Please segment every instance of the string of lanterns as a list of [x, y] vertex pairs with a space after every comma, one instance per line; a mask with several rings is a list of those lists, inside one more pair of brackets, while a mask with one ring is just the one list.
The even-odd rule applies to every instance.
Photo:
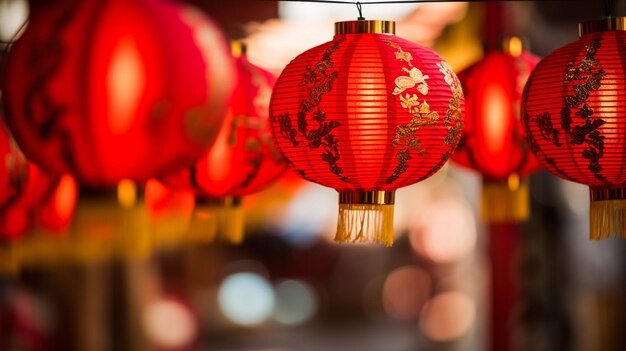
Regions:
[[[82, 2], [70, 1], [34, 5], [27, 28], [10, 49], [2, 88], [6, 123], [12, 136], [0, 132], [0, 149], [5, 161], [0, 169], [1, 242], [10, 243], [24, 232], [32, 210], [52, 230], [81, 238], [81, 232], [101, 232], [109, 220], [109, 233], [150, 231], [147, 224], [157, 202], [148, 195], [164, 186], [180, 193], [187, 223], [174, 230], [210, 242], [217, 234], [236, 244], [243, 239], [243, 221], [239, 197], [262, 190], [288, 167], [303, 178], [338, 190], [339, 208], [336, 242], [374, 242], [392, 246], [394, 191], [432, 176], [450, 159], [483, 172], [485, 199], [509, 197], [509, 204], [495, 210], [484, 206], [485, 218], [503, 221], [526, 219], [528, 213], [524, 177], [543, 166], [560, 177], [591, 186], [591, 237], [595, 239], [626, 235], [626, 219], [622, 108], [624, 61], [618, 54], [626, 28], [624, 18], [611, 18], [581, 25], [581, 38], [541, 60], [523, 51], [490, 53], [480, 62], [457, 75], [435, 51], [395, 36], [395, 22], [363, 19], [335, 23], [335, 35], [330, 41], [298, 55], [277, 78], [248, 62], [240, 45], [233, 56], [219, 28], [198, 9], [162, 0], [122, 0]], [[62, 205], [55, 211], [43, 210], [52, 203]], [[81, 194], [75, 210], [76, 189], [76, 182]], [[498, 128], [506, 132], [494, 137], [491, 133]], [[492, 184], [506, 182], [505, 191]], [[38, 171], [46, 181], [36, 180]], [[521, 90], [530, 74], [522, 97]]]

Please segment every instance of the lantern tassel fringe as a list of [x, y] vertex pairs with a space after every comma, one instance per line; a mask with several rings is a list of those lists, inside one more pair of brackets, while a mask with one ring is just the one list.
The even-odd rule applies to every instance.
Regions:
[[481, 217], [487, 223], [504, 223], [519, 222], [527, 220], [530, 215], [529, 190], [527, 182], [521, 182], [518, 187], [513, 189], [505, 182], [491, 182], [487, 181], [483, 183], [481, 202]]
[[192, 242], [201, 243], [211, 243], [215, 241], [218, 236], [224, 241], [233, 244], [239, 244], [243, 241], [244, 235], [244, 224], [245, 222], [243, 209], [241, 205], [196, 205], [190, 227], [190, 238]]
[[388, 247], [392, 246], [393, 242], [393, 227], [394, 205], [364, 204], [339, 204], [339, 216], [335, 241], [340, 243], [371, 242], [383, 244]]
[[613, 200], [591, 201], [590, 208], [590, 240], [600, 240], [614, 238], [619, 238], [626, 239], [626, 199]]

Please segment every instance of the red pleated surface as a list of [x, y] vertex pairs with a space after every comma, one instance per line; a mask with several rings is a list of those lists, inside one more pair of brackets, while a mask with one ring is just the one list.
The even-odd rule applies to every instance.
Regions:
[[62, 0], [51, 5], [41, 4], [33, 8], [28, 27], [12, 48], [8, 60], [3, 95], [7, 109], [6, 118], [14, 136], [27, 157], [49, 172], [60, 174], [67, 172], [74, 174], [79, 182], [91, 186], [113, 185], [121, 179], [143, 180], [181, 167], [194, 161], [214, 142], [233, 88], [234, 69], [226, 43], [216, 26], [197, 10], [168, 1], [156, 0], [98, 0], [90, 1]]
[[624, 186], [626, 182], [626, 38], [626, 32], [621, 31], [591, 33], [557, 50], [542, 60], [532, 74], [526, 87], [522, 107], [523, 121], [531, 148], [539, 160], [553, 173], [562, 178], [596, 187]]
[[272, 141], [268, 114], [271, 92], [276, 79], [271, 73], [253, 65], [244, 57], [238, 57], [236, 61], [238, 79], [233, 99], [215, 144], [191, 167], [187, 168], [176, 174], [162, 178], [165, 183], [177, 189], [191, 189], [198, 195], [214, 197], [249, 195], [262, 189], [277, 179], [286, 169], [286, 164]]
[[494, 51], [487, 54], [482, 60], [460, 72], [458, 76], [462, 84], [465, 96], [465, 124], [462, 137], [458, 148], [451, 158], [456, 163], [480, 172], [488, 180], [504, 180], [513, 173], [524, 176], [540, 169], [541, 165], [531, 152], [526, 142], [520, 116], [520, 106], [523, 89], [531, 72], [539, 61], [538, 57], [524, 51], [518, 57], [507, 53]]
[[307, 179], [341, 191], [371, 191], [392, 190], [420, 181], [434, 174], [447, 160], [457, 145], [462, 127], [463, 94], [459, 81], [450, 67], [434, 51], [393, 35], [381, 34], [347, 34], [335, 36], [332, 41], [311, 49], [298, 56], [284, 69], [275, 86], [270, 106], [273, 138], [291, 168]]

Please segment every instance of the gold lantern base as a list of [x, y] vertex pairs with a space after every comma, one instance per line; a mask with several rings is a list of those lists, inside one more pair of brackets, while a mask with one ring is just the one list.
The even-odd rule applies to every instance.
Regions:
[[515, 175], [504, 181], [497, 181], [483, 180], [481, 203], [481, 216], [484, 221], [488, 223], [504, 223], [519, 222], [527, 220], [530, 215], [529, 188], [526, 180], [521, 180]]
[[213, 198], [203, 198], [197, 197], [196, 204], [190, 226], [190, 240], [197, 243], [213, 243], [218, 236], [224, 241], [233, 244], [239, 244], [243, 241], [245, 223], [243, 207], [241, 205], [241, 198], [237, 197], [226, 197], [217, 199]]
[[590, 188], [590, 240], [600, 240], [619, 237], [626, 238], [626, 188]]
[[375, 191], [371, 192], [339, 192], [339, 212], [337, 230], [335, 241], [341, 243], [371, 242], [383, 244], [389, 247], [393, 245], [393, 223], [395, 191]]

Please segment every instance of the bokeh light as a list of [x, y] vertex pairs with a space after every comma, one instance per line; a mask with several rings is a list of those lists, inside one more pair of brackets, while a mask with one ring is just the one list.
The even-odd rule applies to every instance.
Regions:
[[232, 274], [224, 280], [219, 288], [218, 295], [218, 299], [219, 307], [225, 317], [232, 322], [238, 325], [245, 326], [253, 326], [261, 324], [269, 318], [275, 306], [275, 295], [272, 287], [266, 279], [258, 274], [246, 272]]
[[436, 263], [442, 264], [456, 262], [468, 256], [474, 249], [477, 237], [475, 221], [470, 206], [460, 197], [448, 196], [434, 201], [423, 212], [418, 226], [410, 231], [410, 239], [411, 245], [416, 252]]
[[0, 41], [6, 42], [13, 39], [22, 25], [27, 19], [29, 15], [29, 8], [27, 0], [6, 0], [4, 1], [0, 1]]
[[303, 324], [312, 318], [316, 312], [318, 307], [318, 298], [313, 288], [308, 284], [302, 281], [296, 280], [285, 280], [277, 284], [275, 289], [276, 293], [276, 305], [273, 314], [273, 319], [282, 324], [292, 326]]
[[382, 299], [385, 311], [390, 317], [400, 320], [407, 320], [416, 319], [419, 315], [422, 306], [430, 294], [430, 287], [431, 281], [430, 277], [426, 271], [416, 266], [404, 266], [396, 269], [389, 274], [384, 282]]
[[475, 323], [476, 317], [476, 310], [475, 303], [465, 294], [458, 292], [446, 292], [437, 295], [425, 304], [420, 317], [420, 328], [426, 337], [432, 340], [441, 342], [454, 340], [459, 338], [466, 334]]
[[301, 187], [290, 202], [279, 225], [279, 230], [287, 241], [293, 245], [299, 247], [308, 247], [315, 243], [322, 234], [326, 237], [331, 238], [334, 236], [336, 227], [336, 216], [338, 209], [337, 200], [338, 196], [336, 190], [316, 184], [310, 183]]
[[198, 332], [198, 324], [196, 319], [188, 307], [173, 299], [164, 298], [147, 305], [142, 316], [142, 326], [147, 337], [151, 342], [157, 346], [169, 349], [176, 349], [188, 346], [195, 340]]

